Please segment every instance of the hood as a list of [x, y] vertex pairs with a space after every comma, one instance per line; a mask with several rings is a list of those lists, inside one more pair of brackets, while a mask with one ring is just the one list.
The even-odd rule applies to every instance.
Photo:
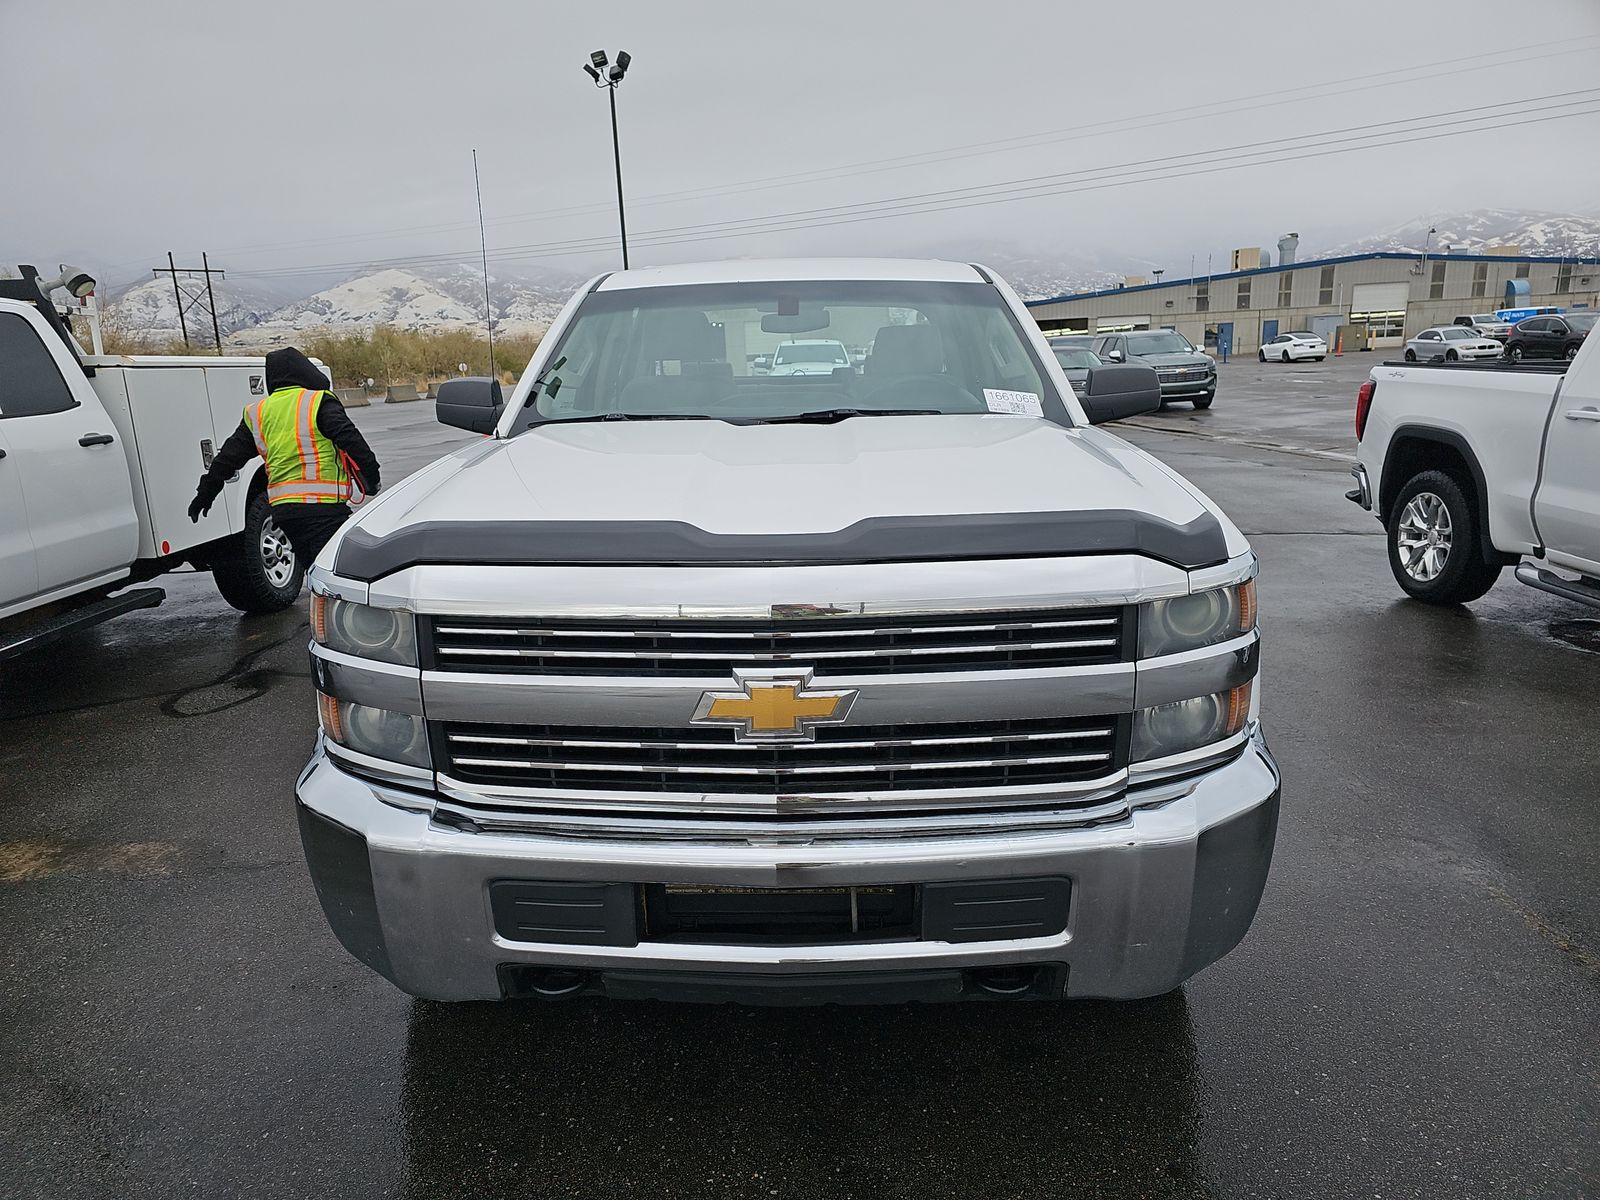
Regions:
[[1156, 367], [1197, 366], [1209, 366], [1212, 360], [1206, 355], [1190, 352], [1173, 352], [1169, 353], [1130, 356], [1130, 361]]
[[313, 390], [325, 390], [331, 385], [328, 377], [297, 348], [289, 347], [269, 352], [266, 356], [265, 369], [267, 391], [272, 392], [285, 388], [301, 388]]
[[1185, 526], [1213, 511], [1178, 477], [1134, 447], [1094, 428], [1068, 429], [1044, 420], [1004, 416], [856, 417], [825, 425], [735, 425], [718, 421], [627, 422], [548, 424], [503, 442], [478, 443], [394, 488], [357, 520], [367, 536], [383, 538], [414, 525], [454, 522], [681, 522], [717, 536], [831, 533], [870, 519], [962, 515], [1119, 511], [1146, 514], [1171, 525]]

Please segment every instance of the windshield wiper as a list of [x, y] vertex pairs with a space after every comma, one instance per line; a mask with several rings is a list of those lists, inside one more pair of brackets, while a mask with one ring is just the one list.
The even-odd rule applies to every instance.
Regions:
[[642, 413], [609, 412], [578, 417], [554, 418], [541, 423], [548, 425], [563, 425], [568, 424], [613, 421], [697, 420], [708, 420], [717, 419], [700, 414], [672, 413]]
[[895, 416], [944, 415], [942, 410], [920, 409], [865, 409], [846, 407], [840, 407], [765, 418], [758, 418], [737, 422], [743, 424], [768, 423], [829, 423], [855, 417], [870, 416]]

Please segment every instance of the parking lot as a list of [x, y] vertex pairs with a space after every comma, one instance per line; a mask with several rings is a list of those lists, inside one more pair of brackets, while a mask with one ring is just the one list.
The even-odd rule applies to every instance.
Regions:
[[[1172, 995], [1144, 1003], [795, 1010], [592, 1003], [447, 1006], [409, 999], [347, 956], [327, 929], [301, 860], [291, 789], [314, 739], [305, 602], [276, 617], [240, 618], [200, 577], [171, 576], [167, 605], [123, 618], [0, 670], [0, 1013], [0, 1195], [11, 1197], [651, 1196], [1576, 1197], [1600, 1193], [1600, 897], [1600, 748], [1592, 734], [1600, 687], [1600, 623], [1592, 612], [1503, 580], [1471, 610], [1435, 610], [1403, 600], [1387, 569], [1379, 525], [1344, 498], [1352, 397], [1376, 353], [1309, 364], [1227, 363], [1210, 412], [1179, 405], [1122, 431], [1206, 489], [1243, 528], [1260, 556], [1266, 724], [1285, 779], [1274, 872], [1252, 933], [1237, 951]], [[390, 477], [413, 470], [465, 436], [433, 425], [428, 403], [356, 410]]]

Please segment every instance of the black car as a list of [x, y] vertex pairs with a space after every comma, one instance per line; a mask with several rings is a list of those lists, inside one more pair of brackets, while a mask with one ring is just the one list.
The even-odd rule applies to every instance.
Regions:
[[1514, 362], [1529, 358], [1571, 359], [1575, 357], [1584, 340], [1600, 318], [1600, 313], [1567, 313], [1560, 315], [1543, 315], [1526, 318], [1515, 325], [1506, 343], [1505, 357]]
[[1214, 361], [1180, 334], [1171, 330], [1148, 330], [1098, 336], [1093, 345], [1094, 352], [1102, 359], [1112, 362], [1139, 362], [1157, 369], [1162, 406], [1174, 400], [1191, 400], [1196, 409], [1209, 408], [1214, 400], [1217, 380]]
[[1064, 345], [1055, 339], [1051, 339], [1051, 348], [1067, 379], [1074, 392], [1081, 396], [1085, 391], [1090, 370], [1102, 364], [1102, 360], [1090, 350], [1084, 347], [1072, 345]]

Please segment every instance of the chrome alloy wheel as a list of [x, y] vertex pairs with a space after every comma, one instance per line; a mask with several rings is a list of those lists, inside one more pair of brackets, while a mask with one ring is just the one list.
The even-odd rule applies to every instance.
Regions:
[[295, 570], [295, 558], [291, 543], [280, 527], [269, 517], [260, 525], [259, 546], [264, 572], [274, 588], [284, 588], [289, 582]]
[[1408, 503], [1402, 513], [1397, 530], [1397, 544], [1402, 556], [1402, 567], [1412, 579], [1425, 583], [1434, 580], [1444, 568], [1448, 560], [1452, 542], [1452, 524], [1448, 508], [1439, 496], [1431, 492], [1419, 492]]

